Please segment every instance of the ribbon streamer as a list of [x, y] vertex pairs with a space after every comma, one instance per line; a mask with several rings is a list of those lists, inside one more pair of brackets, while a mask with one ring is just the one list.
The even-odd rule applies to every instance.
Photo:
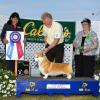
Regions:
[[11, 59], [12, 58], [12, 54], [14, 47], [14, 43], [16, 43], [17, 50], [18, 58], [19, 60], [23, 55], [23, 51], [21, 43], [20, 39], [21, 41], [21, 36], [19, 32], [15, 31], [11, 33], [10, 36], [10, 44], [7, 51], [7, 56]]

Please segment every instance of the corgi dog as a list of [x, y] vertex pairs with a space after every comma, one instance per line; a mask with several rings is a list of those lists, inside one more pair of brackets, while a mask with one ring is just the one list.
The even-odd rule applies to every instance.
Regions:
[[36, 54], [35, 62], [36, 60], [38, 63], [40, 72], [45, 76], [42, 78], [47, 79], [49, 75], [51, 76], [55, 76], [63, 74], [65, 74], [67, 79], [71, 79], [73, 70], [72, 71], [72, 67], [71, 64], [59, 63], [52, 62], [47, 59], [47, 57], [42, 53], [44, 52], [40, 52]]

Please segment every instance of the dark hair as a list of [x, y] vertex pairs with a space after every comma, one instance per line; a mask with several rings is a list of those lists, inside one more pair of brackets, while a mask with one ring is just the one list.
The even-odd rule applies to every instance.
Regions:
[[90, 25], [91, 25], [91, 20], [87, 18], [85, 18], [80, 22], [82, 23], [86, 22], [87, 23]]
[[16, 18], [14, 17], [18, 18], [18, 21], [17, 26], [21, 26], [20, 23], [20, 18], [18, 13], [17, 12], [13, 12], [10, 16], [8, 21], [7, 24], [12, 25], [11, 17], [12, 18]]
[[42, 14], [41, 19], [45, 19], [47, 17], [51, 19], [52, 19], [52, 15], [50, 13], [46, 12]]

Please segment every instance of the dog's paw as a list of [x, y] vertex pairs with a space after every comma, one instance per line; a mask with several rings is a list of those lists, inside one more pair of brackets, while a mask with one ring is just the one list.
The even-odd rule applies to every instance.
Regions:
[[67, 74], [67, 79], [71, 79], [72, 77], [70, 73], [68, 76]]
[[46, 79], [49, 77], [45, 75], [43, 78]]
[[99, 80], [99, 76], [98, 75], [94, 75], [94, 79], [97, 80]]

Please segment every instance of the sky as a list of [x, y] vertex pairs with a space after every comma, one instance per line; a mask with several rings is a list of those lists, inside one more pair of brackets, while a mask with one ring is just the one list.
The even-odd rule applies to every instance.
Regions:
[[9, 16], [13, 12], [18, 12], [21, 18], [26, 18], [41, 19], [41, 14], [45, 12], [47, 12], [51, 13], [55, 21], [56, 20], [69, 21], [73, 21], [82, 20], [84, 18], [88, 18], [92, 20], [100, 20], [100, 0], [0, 0], [0, 15]]

